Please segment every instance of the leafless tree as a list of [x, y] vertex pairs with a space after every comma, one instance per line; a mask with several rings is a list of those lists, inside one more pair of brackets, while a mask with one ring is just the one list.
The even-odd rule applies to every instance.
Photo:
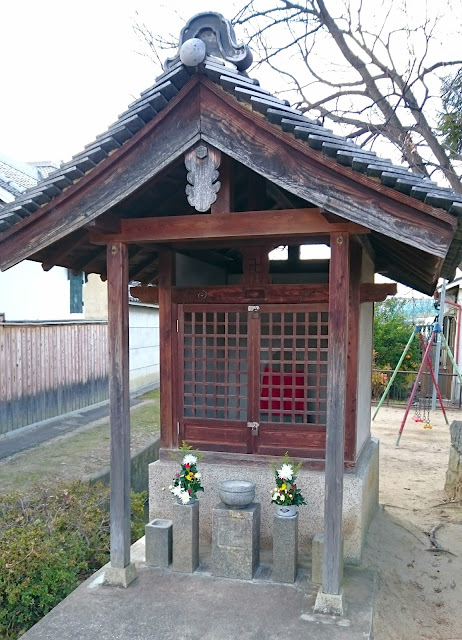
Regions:
[[285, 83], [285, 90], [293, 94], [298, 107], [305, 112], [317, 113], [322, 118], [347, 128], [346, 136], [364, 146], [371, 147], [379, 139], [385, 137], [401, 152], [402, 158], [415, 172], [429, 176], [441, 171], [455, 192], [462, 192], [461, 179], [437, 133], [440, 86], [440, 77], [461, 67], [462, 53], [452, 57], [448, 40], [445, 47], [442, 39], [451, 37], [445, 30], [450, 19], [455, 31], [461, 32], [462, 8], [459, 1], [444, 0], [427, 4], [425, 0], [377, 0], [373, 3], [362, 0], [249, 0], [241, 7], [233, 22], [246, 29], [253, 48], [259, 50], [260, 58], [257, 66], [268, 66], [281, 75], [278, 85]]

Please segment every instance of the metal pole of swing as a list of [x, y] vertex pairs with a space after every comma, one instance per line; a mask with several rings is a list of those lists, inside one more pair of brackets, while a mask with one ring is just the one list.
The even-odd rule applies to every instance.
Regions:
[[420, 333], [421, 327], [417, 325], [414, 329], [403, 352], [389, 381], [381, 397], [375, 412], [372, 418], [373, 422], [388, 394], [407, 353], [416, 334]]
[[[436, 381], [439, 385], [439, 375], [441, 351], [442, 337], [444, 318], [444, 312], [447, 280], [443, 279], [441, 291], [438, 323], [441, 330], [437, 334], [437, 340], [435, 352], [434, 371]], [[435, 386], [433, 386], [432, 395], [432, 402], [431, 407], [433, 411], [436, 409], [437, 391]]]

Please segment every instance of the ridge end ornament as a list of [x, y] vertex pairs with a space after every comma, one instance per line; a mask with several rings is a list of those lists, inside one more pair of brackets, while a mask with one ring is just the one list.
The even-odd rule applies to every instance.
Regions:
[[188, 172], [187, 177], [188, 183], [185, 190], [189, 204], [194, 207], [197, 211], [202, 212], [208, 211], [217, 198], [217, 194], [221, 186], [218, 170], [221, 160], [221, 152], [201, 143], [185, 154], [185, 165]]
[[[195, 15], [189, 19], [180, 34], [178, 51], [174, 57], [166, 60], [164, 64], [164, 71], [171, 70], [180, 59], [187, 67], [194, 67], [203, 62], [206, 55], [216, 57], [236, 65], [239, 71], [244, 72], [250, 67], [253, 61], [253, 55], [247, 44], [237, 42], [235, 33], [231, 22], [218, 12], [204, 12]], [[191, 43], [186, 49], [190, 53], [185, 55], [185, 49], [183, 49], [184, 60], [181, 59], [181, 49], [186, 42], [193, 39], [200, 40], [205, 44], [204, 49], [197, 43]], [[190, 47], [195, 50], [196, 55], [191, 54]]]

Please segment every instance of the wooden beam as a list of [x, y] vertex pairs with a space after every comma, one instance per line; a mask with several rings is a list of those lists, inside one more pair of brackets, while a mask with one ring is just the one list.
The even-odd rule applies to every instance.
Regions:
[[162, 243], [180, 241], [195, 241], [229, 239], [229, 240], [277, 238], [281, 236], [288, 237], [295, 237], [310, 234], [322, 234], [338, 232], [347, 232], [357, 234], [370, 232], [365, 227], [349, 222], [332, 224], [326, 221], [318, 208], [296, 209], [241, 212], [217, 215], [203, 214], [193, 214], [185, 216], [169, 216], [133, 219], [126, 219], [122, 221], [121, 233], [112, 235], [91, 234], [91, 242], [95, 244], [106, 244], [116, 239], [127, 243], [150, 242]]
[[69, 257], [69, 255], [73, 250], [89, 241], [89, 233], [84, 229], [79, 229], [79, 230], [63, 239], [58, 245], [45, 249], [41, 254], [44, 258], [42, 261], [42, 267], [44, 271], [49, 271], [54, 266]]
[[[195, 251], [205, 249], [211, 250], [224, 249], [233, 249], [238, 251], [244, 246], [253, 246], [255, 243], [255, 238], [241, 238], [232, 240], [228, 239], [214, 240], [209, 240], [205, 239], [192, 241], [173, 242], [170, 246], [177, 251]], [[324, 239], [329, 243], [329, 234], [322, 234], [318, 236], [311, 236], [307, 233], [304, 235], [295, 237], [280, 236], [269, 240], [274, 248], [283, 245], [297, 244], [301, 245], [306, 244], [315, 244], [324, 243]], [[266, 243], [267, 239], [261, 239]]]
[[331, 253], [329, 279], [329, 332], [327, 398], [326, 443], [325, 486], [323, 568], [322, 591], [328, 594], [339, 594], [342, 578], [343, 557], [342, 544], [342, 518], [345, 420], [345, 399], [347, 383], [347, 364], [349, 301], [349, 256], [349, 236], [345, 233], [336, 233], [331, 236]]
[[239, 285], [196, 287], [175, 287], [172, 292], [172, 298], [175, 303], [191, 304], [196, 303], [204, 304], [237, 303], [245, 303], [278, 304], [289, 303], [293, 304], [302, 303], [324, 304], [328, 302], [328, 285], [324, 284], [295, 284], [291, 285], [281, 284], [246, 286]]
[[159, 286], [137, 286], [135, 287], [131, 287], [130, 292], [133, 297], [138, 298], [140, 302], [147, 304], [159, 304]]
[[110, 425], [111, 439], [110, 484], [111, 488], [110, 509], [110, 550], [111, 566], [121, 570], [130, 564], [130, 524], [131, 520], [130, 499], [130, 472], [131, 468], [130, 455], [129, 356], [128, 325], [128, 251], [126, 245], [117, 242], [107, 246], [108, 298], [109, 386], [110, 402]]
[[92, 220], [82, 228], [89, 230], [101, 233], [120, 233], [120, 222], [121, 218], [120, 215], [116, 216], [113, 211], [111, 215], [107, 214]]
[[392, 283], [374, 284], [372, 283], [362, 283], [360, 286], [360, 303], [369, 302], [382, 302], [389, 296], [397, 295], [397, 283]]
[[[258, 301], [262, 303], [272, 304], [285, 303], [327, 303], [329, 299], [329, 290], [326, 284], [266, 284], [262, 286], [247, 286], [237, 285], [193, 287], [172, 287], [172, 299], [174, 303], [193, 303], [210, 304], [252, 302]], [[384, 301], [388, 295], [396, 295], [397, 286], [395, 283], [379, 284], [362, 283], [360, 287], [360, 302]], [[131, 294], [142, 302], [153, 304], [159, 304], [159, 291], [158, 287], [139, 286], [131, 288]]]
[[176, 306], [172, 302], [172, 287], [175, 276], [175, 253], [166, 248], [159, 251], [159, 282], [158, 289], [159, 311], [160, 374], [160, 387], [162, 391], [160, 405], [160, 411], [161, 423], [160, 427], [161, 437], [161, 446], [173, 447], [177, 444], [174, 406], [175, 398], [175, 372], [177, 368], [175, 364], [176, 344]]

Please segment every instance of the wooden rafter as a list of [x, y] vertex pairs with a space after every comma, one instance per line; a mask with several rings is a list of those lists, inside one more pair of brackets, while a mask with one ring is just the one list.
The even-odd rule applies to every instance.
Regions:
[[[446, 212], [434, 209], [405, 195], [376, 183], [370, 179], [343, 166], [311, 149], [304, 143], [291, 137], [240, 105], [205, 78], [200, 88], [204, 107], [201, 112], [202, 135], [203, 139], [286, 190], [314, 204], [351, 221], [363, 224], [373, 230], [386, 235], [392, 234], [400, 241], [444, 258], [454, 233], [456, 219]], [[233, 149], [228, 149], [226, 140], [234, 139]]]

